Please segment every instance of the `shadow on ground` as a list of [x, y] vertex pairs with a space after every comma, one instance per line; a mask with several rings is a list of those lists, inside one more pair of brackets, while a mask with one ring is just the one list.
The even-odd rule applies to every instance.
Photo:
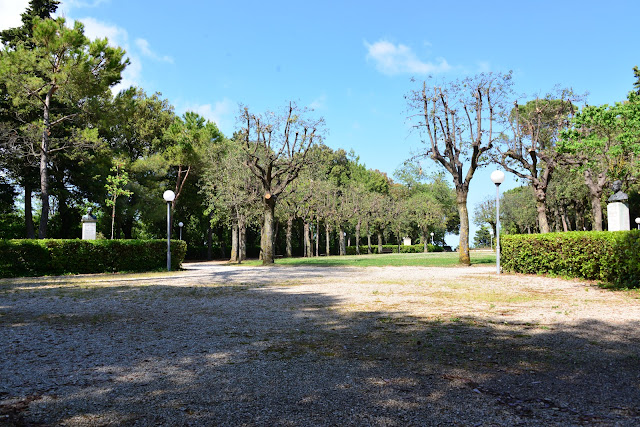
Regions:
[[[593, 321], [562, 327], [494, 322], [479, 318], [421, 319], [401, 311], [346, 311], [340, 299], [322, 294], [249, 284], [207, 287], [178, 287], [155, 283], [121, 285], [116, 282], [113, 286], [45, 287], [37, 284], [0, 286], [0, 342], [3, 352], [0, 364], [0, 423], [7, 425], [394, 425], [640, 425], [640, 322], [630, 322], [622, 326]], [[242, 281], [241, 273], [228, 272], [220, 281]]]

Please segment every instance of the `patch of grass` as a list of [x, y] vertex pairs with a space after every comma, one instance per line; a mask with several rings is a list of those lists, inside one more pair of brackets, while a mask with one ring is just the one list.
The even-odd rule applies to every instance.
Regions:
[[[413, 266], [436, 267], [452, 267], [459, 266], [459, 254], [455, 252], [451, 253], [413, 253], [391, 254], [380, 254], [352, 256], [328, 256], [305, 258], [282, 258], [275, 261], [275, 265], [290, 265], [295, 266], [299, 265], [322, 266], [328, 266], [381, 267], [388, 266]], [[495, 254], [484, 252], [471, 252], [471, 260], [472, 264], [491, 264], [496, 262]], [[242, 265], [255, 266], [262, 265], [262, 262], [258, 260], [243, 261]]]

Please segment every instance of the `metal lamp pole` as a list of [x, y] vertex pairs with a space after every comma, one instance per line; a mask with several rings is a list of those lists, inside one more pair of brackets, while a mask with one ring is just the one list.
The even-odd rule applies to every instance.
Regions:
[[171, 232], [171, 203], [175, 198], [175, 194], [172, 190], [168, 190], [163, 193], [163, 197], [167, 204], [167, 271], [171, 271], [171, 250], [170, 246]]
[[431, 232], [430, 235], [431, 235], [432, 245], [434, 245], [434, 232]]
[[500, 230], [499, 207], [499, 186], [504, 180], [505, 176], [502, 171], [497, 170], [491, 173], [491, 178], [492, 182], [496, 185], [496, 266], [498, 276], [501, 272], [500, 265]]
[[179, 228], [179, 240], [182, 240], [182, 229], [184, 225], [183, 222], [179, 222], [178, 224]]
[[635, 221], [637, 225], [638, 230], [640, 230], [640, 217], [636, 218], [635, 217]]

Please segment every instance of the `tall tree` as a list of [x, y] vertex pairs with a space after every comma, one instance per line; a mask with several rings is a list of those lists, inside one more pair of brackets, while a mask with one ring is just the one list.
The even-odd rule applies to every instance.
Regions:
[[207, 149], [208, 145], [218, 143], [223, 140], [223, 136], [214, 123], [207, 120], [195, 112], [185, 112], [182, 117], [176, 117], [173, 124], [166, 130], [165, 137], [170, 143], [165, 149], [163, 156], [168, 163], [176, 169], [175, 198], [172, 204], [172, 208], [176, 205], [184, 187], [185, 183], [193, 169], [198, 167], [202, 163], [201, 159]]
[[466, 265], [470, 265], [469, 240], [469, 219], [467, 203], [470, 182], [477, 168], [481, 166], [486, 158], [485, 153], [492, 149], [501, 132], [493, 127], [504, 117], [506, 98], [511, 86], [511, 74], [482, 73], [473, 77], [439, 86], [428, 87], [425, 81], [421, 90], [414, 91], [407, 96], [410, 108], [417, 113], [412, 117], [419, 117], [414, 127], [424, 135], [423, 142], [428, 146], [423, 155], [428, 156], [441, 165], [452, 177], [456, 192], [456, 201], [460, 219], [459, 263]]
[[272, 264], [274, 260], [274, 211], [277, 200], [289, 184], [297, 178], [301, 168], [305, 165], [307, 152], [312, 145], [321, 141], [321, 135], [324, 128], [324, 119], [309, 119], [307, 110], [298, 108], [293, 102], [280, 113], [270, 112], [261, 115], [250, 113], [248, 108], [243, 109], [239, 118], [242, 127], [240, 132], [245, 154], [245, 164], [260, 182], [262, 189], [262, 200], [264, 217], [261, 238], [261, 247], [264, 265]]
[[[31, 203], [33, 189], [37, 187], [38, 177], [38, 154], [33, 150], [34, 142], [38, 139], [33, 131], [34, 126], [29, 126], [25, 129], [25, 123], [34, 123], [40, 115], [35, 108], [17, 108], [13, 105], [12, 98], [7, 94], [6, 85], [0, 82], [0, 121], [3, 125], [3, 131], [0, 135], [0, 148], [2, 152], [1, 161], [14, 182], [24, 188], [24, 200], [25, 206], [24, 215], [26, 238], [35, 238]], [[27, 9], [21, 16], [22, 26], [0, 31], [0, 40], [6, 49], [14, 49], [19, 42], [32, 47], [33, 26], [35, 18], [48, 19], [56, 11], [59, 1], [53, 0], [31, 0]]]
[[563, 133], [563, 138], [561, 146], [565, 161], [575, 166], [582, 172], [590, 195], [593, 220], [593, 230], [602, 231], [602, 212], [601, 199], [607, 184], [617, 179], [627, 181], [634, 170], [634, 165], [640, 157], [640, 95], [630, 91], [627, 102], [619, 102], [614, 105], [587, 106], [577, 113], [572, 122], [573, 128]]
[[529, 182], [533, 188], [537, 203], [538, 223], [542, 234], [550, 231], [546, 214], [546, 207], [547, 191], [558, 162], [557, 142], [562, 131], [567, 128], [570, 119], [574, 113], [574, 103], [577, 99], [570, 90], [564, 90], [556, 95], [548, 95], [544, 98], [530, 101], [524, 105], [520, 105], [516, 102], [510, 117], [513, 134], [511, 138], [502, 144], [499, 161], [506, 170]]
[[[98, 96], [111, 96], [108, 92], [109, 88], [120, 81], [122, 72], [128, 62], [122, 49], [108, 46], [107, 39], [100, 39], [90, 42], [84, 35], [84, 28], [80, 22], [76, 22], [73, 29], [66, 27], [64, 18], [42, 20], [36, 17], [33, 28], [32, 48], [23, 42], [19, 42], [14, 49], [10, 49], [0, 52], [0, 82], [6, 85], [7, 91], [15, 106], [23, 104], [38, 105], [41, 113], [40, 174], [40, 189], [42, 205], [39, 232], [39, 238], [46, 238], [49, 213], [49, 165], [53, 152], [65, 149], [70, 140], [66, 139], [57, 141], [51, 139], [56, 126], [77, 116], [90, 104], [89, 99]], [[65, 108], [57, 109], [56, 98]], [[69, 111], [68, 106], [73, 106], [73, 111]]]
[[119, 161], [111, 168], [112, 175], [107, 176], [107, 183], [105, 186], [109, 197], [105, 200], [106, 205], [112, 207], [111, 222], [111, 239], [114, 239], [114, 229], [117, 199], [121, 196], [129, 196], [133, 193], [125, 188], [129, 181], [128, 173], [123, 169], [124, 163]]

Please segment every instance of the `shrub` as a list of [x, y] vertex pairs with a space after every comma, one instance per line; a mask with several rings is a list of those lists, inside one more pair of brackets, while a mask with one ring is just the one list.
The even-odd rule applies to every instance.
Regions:
[[[151, 271], [166, 268], [166, 257], [167, 245], [165, 240], [48, 240], [0, 240], [0, 277], [11, 277], [111, 272], [128, 271]], [[172, 269], [179, 269], [186, 253], [186, 242], [175, 240], [171, 242], [172, 262]]]
[[506, 235], [501, 238], [501, 258], [503, 270], [524, 273], [548, 273], [564, 276], [596, 280], [619, 287], [640, 287], [640, 231], [630, 231], [606, 232], [574, 232], [527, 235]]

